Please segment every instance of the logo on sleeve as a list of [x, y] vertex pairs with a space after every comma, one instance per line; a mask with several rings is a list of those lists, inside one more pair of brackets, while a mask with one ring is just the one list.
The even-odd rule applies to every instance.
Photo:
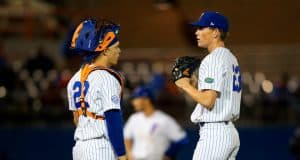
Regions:
[[207, 77], [207, 79], [206, 77], [204, 81], [207, 83], [213, 83], [214, 81], [214, 79], [209, 77]]
[[120, 100], [118, 96], [114, 95], [111, 97], [111, 101], [115, 104], [119, 104], [120, 102]]

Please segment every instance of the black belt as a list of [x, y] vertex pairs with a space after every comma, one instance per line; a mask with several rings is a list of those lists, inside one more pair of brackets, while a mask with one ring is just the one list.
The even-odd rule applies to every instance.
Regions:
[[206, 124], [209, 123], [224, 123], [226, 125], [231, 121], [216, 121], [214, 122], [199, 122], [199, 126], [202, 127]]

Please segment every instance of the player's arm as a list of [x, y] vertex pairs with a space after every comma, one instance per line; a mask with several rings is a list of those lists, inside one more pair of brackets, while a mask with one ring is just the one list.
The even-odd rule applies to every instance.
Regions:
[[132, 150], [132, 139], [126, 138], [125, 139], [125, 144], [126, 150], [127, 152], [131, 152]]
[[104, 113], [105, 117], [108, 134], [110, 141], [114, 150], [119, 158], [119, 159], [126, 158], [126, 153], [124, 141], [123, 128], [123, 123], [121, 111], [118, 109], [113, 109], [109, 110]]
[[165, 153], [165, 159], [170, 159], [174, 157], [175, 157], [175, 156], [183, 147], [189, 143], [188, 137], [186, 136], [181, 139], [176, 141], [171, 142], [171, 143], [168, 148], [166, 152]]
[[198, 103], [209, 110], [212, 110], [218, 96], [221, 91], [221, 90], [223, 83], [224, 76], [226, 75], [226, 70], [222, 63], [215, 63], [220, 61], [218, 57], [210, 57], [208, 58], [203, 60], [202, 64], [200, 65], [199, 72], [199, 80], [198, 80], [200, 84], [198, 89], [192, 85], [191, 86], [190, 79], [188, 78], [182, 78], [176, 81], [175, 84], [182, 89], [191, 97]]
[[134, 133], [133, 128], [135, 127], [134, 120], [134, 116], [131, 116], [127, 121], [124, 127], [124, 131], [125, 143], [126, 151], [128, 158], [128, 160], [133, 160], [132, 150], [133, 144], [133, 131]]
[[174, 119], [170, 118], [165, 121], [167, 122], [166, 124], [168, 129], [164, 131], [167, 138], [170, 142], [170, 144], [166, 151], [165, 152], [165, 158], [166, 160], [171, 158], [172, 160], [180, 150], [189, 143], [189, 140], [185, 132]]
[[98, 88], [97, 89], [99, 92], [99, 97], [102, 97], [101, 102], [105, 107], [103, 110], [105, 119], [108, 136], [109, 139], [111, 143], [113, 149], [118, 157], [118, 159], [126, 159], [126, 153], [124, 141], [123, 126], [123, 120], [121, 108], [121, 99], [120, 95], [121, 89], [120, 85], [118, 81], [114, 76], [109, 73], [105, 71], [99, 71], [97, 82], [100, 83]]
[[209, 89], [201, 90], [200, 91], [192, 85], [190, 83], [190, 79], [188, 78], [181, 78], [175, 82], [177, 86], [184, 90], [184, 91], [198, 103], [200, 104], [209, 110], [212, 110], [215, 103], [216, 99], [218, 95], [218, 92], [214, 90]]
[[118, 157], [118, 160], [128, 160], [125, 154], [124, 156]]
[[74, 84], [69, 82], [67, 86], [67, 94], [69, 106], [69, 110], [72, 111], [73, 115], [73, 121], [76, 127], [78, 125], [79, 115], [77, 111], [76, 113], [77, 108], [76, 108], [73, 96], [72, 88], [72, 84]]
[[73, 121], [76, 127], [78, 124], [79, 115], [78, 112], [74, 111], [73, 112]]
[[128, 160], [133, 160], [132, 153], [132, 146], [133, 142], [132, 139], [126, 138], [125, 137], [125, 142], [126, 152], [128, 156]]

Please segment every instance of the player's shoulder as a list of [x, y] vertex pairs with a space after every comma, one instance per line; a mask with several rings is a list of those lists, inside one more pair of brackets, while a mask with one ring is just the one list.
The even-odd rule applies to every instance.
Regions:
[[238, 61], [236, 57], [231, 51], [231, 50], [228, 49], [223, 47], [222, 47], [218, 48], [218, 49], [216, 53], [214, 53], [215, 58], [219, 60], [220, 62], [221, 60], [221, 64], [223, 64], [225, 66], [231, 66], [233, 62], [234, 64], [237, 63], [238, 63]]
[[132, 114], [131, 114], [128, 120], [135, 122], [139, 122], [137, 121], [143, 117], [143, 113], [141, 112], [136, 112]]
[[161, 119], [161, 120], [166, 122], [175, 121], [175, 119], [168, 114], [160, 110], [157, 110], [156, 112], [156, 116]]
[[231, 51], [227, 48], [223, 47], [220, 47], [216, 48], [216, 49], [212, 51], [212, 53], [207, 56], [211, 59], [220, 59], [225, 58], [233, 56], [232, 55]]
[[89, 78], [90, 79], [96, 80], [98, 82], [105, 82], [103, 81], [112, 82], [118, 82], [118, 81], [114, 75], [106, 70], [98, 69], [100, 70], [96, 70], [90, 73]]
[[75, 82], [80, 80], [80, 70], [78, 70], [72, 77], [69, 81], [67, 85], [67, 88], [70, 89], [71, 89], [71, 88]]
[[107, 71], [102, 69], [98, 69], [90, 73], [90, 76], [100, 77], [99, 76], [113, 77], [113, 75]]
[[205, 57], [202, 62], [204, 64], [210, 64], [214, 63], [214, 65], [217, 64], [223, 64], [221, 63], [226, 62], [227, 59], [230, 59], [234, 57], [234, 56], [231, 51], [227, 48], [223, 47], [218, 47]]

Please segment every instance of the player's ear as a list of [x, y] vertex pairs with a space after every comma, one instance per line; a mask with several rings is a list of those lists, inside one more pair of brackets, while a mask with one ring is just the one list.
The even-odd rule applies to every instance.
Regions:
[[220, 36], [220, 32], [219, 29], [213, 29], [213, 33], [211, 34], [213, 34], [213, 38], [216, 38]]
[[104, 56], [106, 56], [110, 53], [107, 52], [109, 52], [109, 48], [105, 49], [101, 54]]

